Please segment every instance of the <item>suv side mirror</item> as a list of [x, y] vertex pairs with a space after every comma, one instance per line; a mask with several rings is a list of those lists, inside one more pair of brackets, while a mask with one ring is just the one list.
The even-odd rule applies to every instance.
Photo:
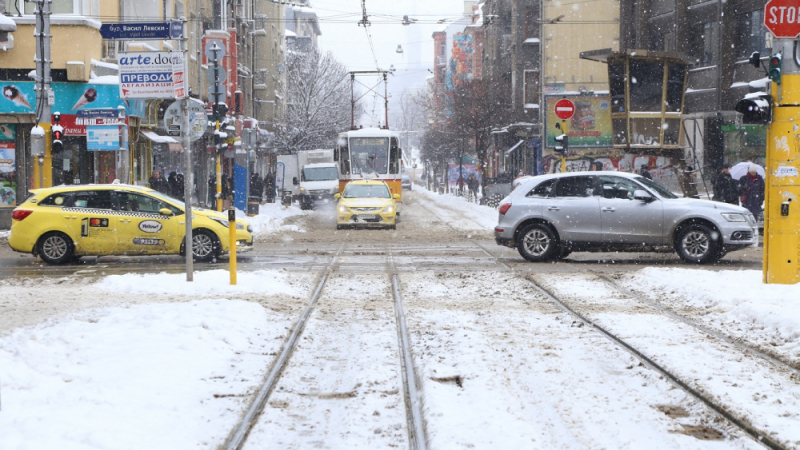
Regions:
[[643, 190], [635, 190], [633, 196], [635, 200], [637, 200], [644, 201], [642, 202], [648, 203], [654, 200], [654, 198], [650, 194]]

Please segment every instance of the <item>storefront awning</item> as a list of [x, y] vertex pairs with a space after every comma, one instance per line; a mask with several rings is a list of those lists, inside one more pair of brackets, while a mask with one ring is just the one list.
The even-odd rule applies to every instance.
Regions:
[[512, 152], [523, 143], [526, 142], [523, 140], [521, 140], [504, 153], [507, 155], [510, 154]]
[[159, 135], [154, 132], [150, 131], [141, 130], [140, 134], [154, 143], [167, 144], [178, 144], [180, 143], [171, 137]]

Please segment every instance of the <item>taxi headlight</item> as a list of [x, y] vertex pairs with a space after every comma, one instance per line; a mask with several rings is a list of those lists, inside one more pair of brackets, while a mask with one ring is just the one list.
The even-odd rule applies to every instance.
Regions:
[[394, 212], [395, 211], [395, 207], [392, 205], [387, 205], [384, 209], [383, 207], [382, 213], [386, 214], [390, 214]]
[[732, 222], [746, 222], [746, 218], [743, 214], [739, 213], [721, 213], [721, 214], [727, 221]]
[[238, 222], [236, 224], [236, 229], [239, 230], [244, 230], [245, 228], [243, 224]]
[[349, 209], [344, 205], [340, 204], [339, 206], [338, 204], [338, 212], [344, 214], [348, 213], [349, 211]]
[[251, 224], [250, 226], [248, 223], [247, 230], [247, 231], [251, 233], [253, 232], [253, 228]]
[[219, 218], [213, 217], [208, 217], [212, 220], [222, 225], [227, 228], [229, 227], [229, 223], [227, 220]]

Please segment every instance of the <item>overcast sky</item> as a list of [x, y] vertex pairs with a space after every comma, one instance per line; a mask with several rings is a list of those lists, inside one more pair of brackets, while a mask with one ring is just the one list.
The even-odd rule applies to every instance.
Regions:
[[[318, 40], [322, 51], [330, 51], [351, 70], [374, 70], [378, 68], [385, 70], [394, 65], [396, 72], [389, 80], [389, 91], [398, 93], [407, 88], [411, 89], [424, 87], [424, 82], [433, 67], [433, 46], [432, 33], [447, 26], [437, 23], [443, 19], [445, 24], [461, 17], [464, 9], [464, 0], [365, 0], [371, 26], [366, 29], [357, 25], [362, 16], [361, 0], [311, 0], [311, 5], [318, 15], [322, 34]], [[404, 15], [417, 20], [417, 24], [406, 26], [401, 24]], [[371, 34], [374, 47], [374, 56], [370, 47], [367, 31]], [[398, 44], [402, 46], [403, 54], [396, 53]], [[364, 79], [365, 84], [370, 80]]]

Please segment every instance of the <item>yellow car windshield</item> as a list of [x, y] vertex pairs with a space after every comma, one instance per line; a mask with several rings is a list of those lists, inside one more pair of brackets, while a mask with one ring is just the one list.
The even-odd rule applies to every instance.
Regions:
[[343, 198], [380, 198], [387, 199], [391, 198], [388, 188], [384, 185], [363, 185], [349, 184], [346, 188], [343, 194]]

